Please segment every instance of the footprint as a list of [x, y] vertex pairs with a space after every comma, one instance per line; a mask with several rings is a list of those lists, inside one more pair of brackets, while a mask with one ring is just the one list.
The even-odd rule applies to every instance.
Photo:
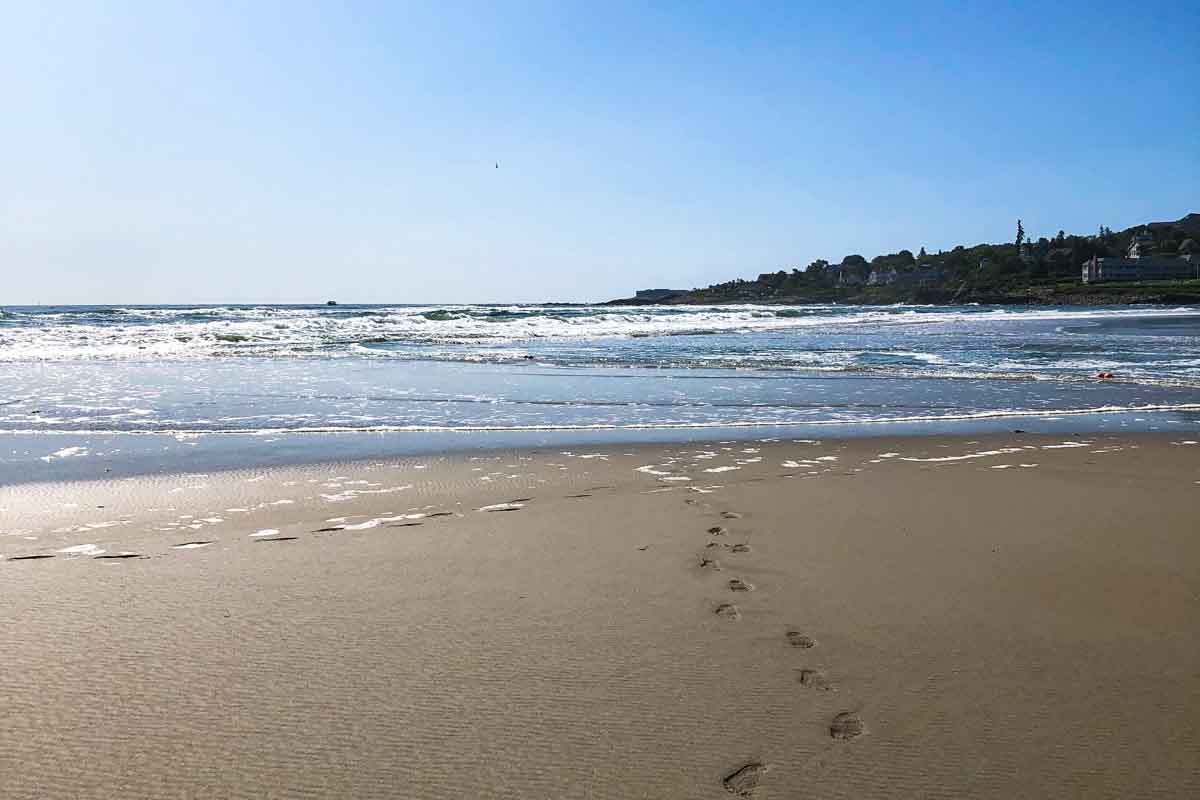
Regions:
[[737, 578], [729, 579], [728, 587], [731, 591], [738, 592], [746, 592], [754, 590], [754, 585]]
[[749, 552], [751, 549], [749, 545], [744, 543], [740, 543], [732, 546], [731, 548], [731, 552], [736, 553], [742, 553]]
[[730, 511], [722, 511], [720, 514], [721, 517], [725, 519], [739, 519], [743, 516], [739, 513]]
[[341, 531], [345, 529], [345, 525], [338, 525], [314, 530], [313, 533], [334, 532]]
[[120, 560], [145, 557], [139, 553], [131, 552], [120, 552], [122, 553], [107, 554], [94, 556], [94, 559], [101, 560]]
[[708, 529], [707, 533], [711, 535], [718, 536], [723, 535], [727, 532], [726, 529], [720, 526], [713, 526]]
[[743, 797], [750, 797], [758, 786], [766, 769], [765, 765], [759, 762], [752, 762], [744, 765], [723, 778], [723, 784], [726, 791], [732, 794]]
[[267, 542], [290, 541], [298, 539], [296, 536], [276, 536], [274, 537], [268, 537], [258, 538], [253, 541], [257, 542]]
[[798, 681], [804, 687], [820, 691], [830, 691], [833, 687], [824, 674], [820, 671], [815, 669], [803, 668], [798, 671]]
[[453, 516], [453, 512], [449, 511], [441, 511], [432, 513], [426, 515], [426, 518], [435, 518], [442, 517]]
[[171, 549], [198, 549], [212, 544], [215, 542], [210, 540], [211, 541], [194, 541], [173, 545]]
[[714, 611], [715, 614], [725, 619], [736, 620], [741, 618], [740, 611], [737, 606], [731, 603], [721, 603]]
[[832, 738], [839, 740], [850, 740], [864, 733], [864, 725], [860, 717], [855, 712], [842, 712], [835, 716], [830, 725], [830, 734]]
[[592, 497], [593, 495], [586, 493], [581, 494], [567, 495], [566, 498], [569, 499], [576, 499]]
[[788, 631], [786, 635], [788, 642], [791, 646], [806, 649], [813, 648], [816, 644], [816, 640], [809, 636], [803, 634], [797, 631]]
[[30, 555], [14, 556], [7, 559], [9, 561], [37, 560], [54, 558], [54, 554], [32, 554]]
[[709, 569], [717, 571], [721, 569], [719, 562], [715, 559], [705, 557], [700, 560], [699, 566], [704, 569]]

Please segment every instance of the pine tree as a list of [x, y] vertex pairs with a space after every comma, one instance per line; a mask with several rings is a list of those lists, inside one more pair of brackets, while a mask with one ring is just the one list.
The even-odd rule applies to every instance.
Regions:
[[1025, 240], [1025, 233], [1022, 222], [1019, 218], [1017, 221], [1016, 246], [1019, 248]]

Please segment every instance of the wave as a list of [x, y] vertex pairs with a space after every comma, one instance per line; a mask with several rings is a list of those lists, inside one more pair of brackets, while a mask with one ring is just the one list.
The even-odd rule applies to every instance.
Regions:
[[266, 436], [294, 434], [427, 433], [449, 433], [530, 432], [748, 428], [781, 428], [883, 425], [906, 423], [973, 421], [1012, 418], [1055, 418], [1069, 416], [1175, 412], [1200, 412], [1200, 403], [1180, 403], [1059, 409], [1001, 409], [943, 414], [923, 414], [847, 419], [799, 420], [720, 420], [683, 422], [661, 421], [656, 422], [506, 425], [392, 425], [348, 426], [326, 425], [287, 428], [142, 428], [130, 430], [116, 429], [34, 429], [0, 430], [0, 435], [157, 436], [191, 437], [215, 435]]
[[280, 358], [342, 357], [373, 358], [397, 357], [398, 352], [384, 345], [455, 346], [654, 339], [665, 337], [784, 333], [851, 334], [878, 331], [928, 330], [989, 333], [994, 323], [1103, 320], [1196, 315], [1197, 309], [1025, 309], [982, 307], [888, 306], [814, 306], [792, 307], [741, 305], [680, 307], [468, 306], [279, 307], [275, 306], [53, 308], [39, 311], [22, 308], [20, 317], [6, 318], [0, 330], [0, 362], [181, 360], [249, 356]]

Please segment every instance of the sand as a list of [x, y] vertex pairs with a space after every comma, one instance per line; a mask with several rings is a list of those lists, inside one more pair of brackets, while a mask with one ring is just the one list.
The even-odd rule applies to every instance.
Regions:
[[1183, 437], [1055, 437], [1014, 435], [987, 438], [748, 442], [509, 453], [0, 489], [0, 796], [7, 798], [317, 797], [388, 798], [1200, 797], [1200, 525], [1200, 446]]

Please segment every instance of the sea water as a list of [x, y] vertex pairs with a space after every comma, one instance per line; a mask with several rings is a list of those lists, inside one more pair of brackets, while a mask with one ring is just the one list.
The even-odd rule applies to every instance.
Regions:
[[392, 455], [464, 448], [699, 438], [878, 434], [1002, 430], [1194, 430], [1200, 426], [1200, 310], [1186, 307], [788, 306], [264, 306], [8, 307], [0, 311], [0, 482]]

